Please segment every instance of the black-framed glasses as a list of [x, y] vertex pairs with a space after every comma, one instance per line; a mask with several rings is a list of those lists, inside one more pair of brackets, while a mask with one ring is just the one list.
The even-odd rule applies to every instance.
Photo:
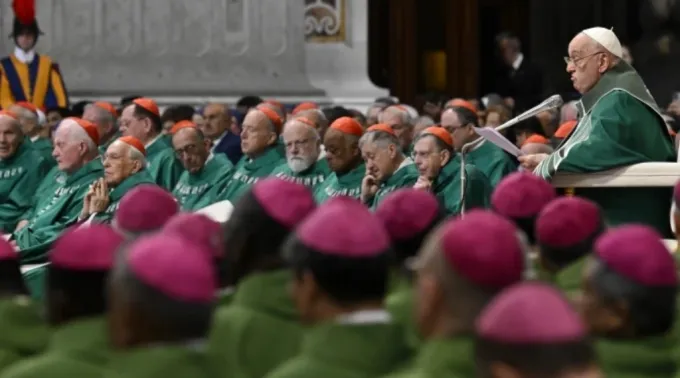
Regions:
[[567, 65], [571, 63], [575, 65], [576, 65], [577, 62], [582, 61], [585, 59], [592, 57], [598, 54], [602, 54], [605, 52], [596, 52], [585, 56], [576, 58], [572, 58], [567, 56], [563, 57], [565, 62]]

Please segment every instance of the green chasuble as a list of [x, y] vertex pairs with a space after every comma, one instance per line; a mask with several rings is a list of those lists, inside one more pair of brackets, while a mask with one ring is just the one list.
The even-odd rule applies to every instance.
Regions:
[[462, 337], [447, 339], [435, 339], [427, 341], [422, 346], [417, 356], [413, 367], [404, 371], [390, 375], [389, 378], [464, 378], [476, 376], [472, 338]]
[[480, 145], [466, 154], [466, 164], [471, 164], [478, 168], [489, 180], [492, 187], [494, 189], [502, 178], [509, 174], [517, 171], [518, 164], [513, 158], [498, 147], [486, 141], [482, 141]]
[[[459, 159], [452, 159], [443, 167], [433, 185], [432, 191], [443, 205], [449, 215], [454, 215], [459, 214], [461, 210], [461, 201], [462, 197], [461, 190], [461, 164]], [[492, 189], [489, 179], [475, 166], [471, 164], [466, 164], [466, 168], [465, 209], [468, 211], [474, 208], [488, 208], [490, 204], [490, 200]]]
[[209, 341], [209, 354], [212, 365], [226, 378], [261, 378], [285, 361], [297, 355], [302, 341], [303, 329], [292, 301], [288, 293], [287, 288], [292, 276], [288, 270], [252, 274], [239, 283], [230, 305], [219, 308], [215, 315]]
[[261, 179], [269, 176], [276, 167], [285, 162], [285, 158], [283, 158], [279, 149], [275, 146], [270, 147], [254, 160], [244, 155], [239, 161], [235, 167], [231, 178], [220, 191], [217, 201], [228, 200], [234, 204], [244, 194], [249, 190], [252, 185]]
[[111, 189], [109, 195], [109, 205], [103, 213], [97, 213], [94, 218], [94, 221], [101, 223], [110, 223], [119, 205], [119, 203], [123, 196], [130, 190], [138, 185], [147, 184], [155, 185], [155, 183], [149, 174], [146, 170], [143, 170], [125, 179], [117, 186]]
[[13, 232], [17, 224], [33, 204], [34, 196], [39, 185], [50, 169], [48, 162], [26, 144], [21, 144], [13, 157], [5, 160], [0, 160], [0, 232], [5, 233]]
[[675, 339], [668, 337], [656, 337], [648, 339], [632, 340], [612, 340], [598, 339], [595, 343], [599, 365], [606, 377], [627, 378], [671, 378], [676, 377], [677, 365], [674, 353]]
[[178, 201], [183, 211], [193, 212], [219, 201], [216, 198], [219, 188], [223, 187], [230, 178], [233, 165], [225, 154], [216, 154], [209, 157], [204, 166], [199, 172], [193, 174], [188, 171], [184, 171], [180, 177], [179, 180], [172, 193]]
[[[30, 145], [32, 149], [36, 151], [39, 155], [43, 157], [49, 166], [52, 167], [56, 165], [56, 161], [52, 155], [53, 151], [52, 141], [48, 138], [39, 137], [34, 140], [30, 140]], [[25, 140], [29, 141], [28, 139]]]
[[43, 193], [47, 196], [46, 201], [38, 201], [39, 206], [29, 221], [28, 225], [13, 234], [13, 238], [16, 242], [22, 264], [42, 263], [45, 259], [45, 255], [51, 244], [61, 233], [64, 229], [76, 222], [82, 207], [84, 197], [89, 189], [89, 185], [102, 176], [103, 172], [103, 167], [100, 159], [95, 159], [82, 167], [74, 173], [69, 175], [58, 175], [53, 183], [48, 183], [51, 187]]
[[13, 297], [0, 299], [0, 370], [4, 371], [8, 366], [16, 362], [43, 352], [47, 348], [49, 337], [49, 330], [47, 325], [41, 314], [41, 310], [38, 305], [26, 296], [21, 295]]
[[[390, 322], [387, 315], [388, 322], [364, 321], [353, 322], [349, 319], [341, 321], [327, 322], [313, 327], [306, 333], [300, 354], [295, 357], [268, 374], [266, 378], [369, 378], [381, 376], [387, 374], [409, 357], [409, 350], [404, 343], [402, 331], [400, 327]], [[358, 311], [357, 316], [362, 314]]]
[[[576, 127], [555, 151], [538, 166], [534, 173], [548, 179], [558, 172], [585, 173], [602, 171], [638, 163], [675, 161], [675, 152], [664, 121], [658, 112], [656, 103], [647, 90], [637, 72], [622, 61], [604, 74], [594, 88], [584, 95], [577, 105], [581, 117]], [[638, 187], [620, 188], [575, 188], [575, 194], [593, 200], [601, 206], [608, 224], [613, 226], [625, 223], [643, 223], [654, 227], [664, 235], [670, 235], [668, 216], [672, 188]]]
[[317, 203], [320, 204], [331, 198], [338, 196], [348, 196], [354, 198], [359, 199], [361, 195], [361, 186], [366, 170], [365, 165], [362, 161], [360, 165], [346, 173], [342, 174], [338, 174], [335, 172], [331, 172], [325, 181], [315, 189], [314, 196]]
[[197, 343], [193, 345], [189, 344], [183, 345], [163, 345], [143, 346], [129, 350], [113, 352], [108, 369], [104, 377], [109, 378], [212, 378], [218, 376], [213, 371], [205, 354], [204, 345]]
[[392, 175], [381, 183], [377, 192], [369, 204], [371, 209], [375, 210], [382, 200], [389, 194], [398, 189], [406, 187], [412, 187], [416, 182], [419, 176], [419, 171], [413, 162], [410, 158], [406, 158]]
[[147, 169], [156, 184], [169, 191], [173, 190], [181, 175], [184, 171], [181, 161], [176, 158], [174, 150], [168, 140], [160, 135], [146, 147]]
[[51, 195], [54, 189], [55, 182], [62, 183], [65, 181], [65, 174], [59, 170], [57, 166], [53, 166], [41, 180], [33, 196], [31, 205], [20, 218], [22, 220], [30, 220], [33, 216], [35, 209], [39, 209], [51, 200]]
[[103, 155], [105, 154], [108, 148], [111, 144], [122, 136], [123, 135], [119, 132], [121, 131], [116, 131], [109, 139], [98, 147], [100, 154]]
[[390, 284], [391, 288], [385, 300], [385, 307], [390, 314], [394, 322], [402, 328], [406, 344], [414, 351], [419, 347], [420, 342], [414, 317], [414, 296], [412, 282], [403, 274], [395, 273], [391, 275]]
[[326, 178], [329, 176], [330, 172], [326, 159], [324, 158], [317, 161], [307, 169], [301, 172], [293, 172], [290, 168], [287, 163], [281, 164], [273, 171], [271, 175], [290, 181], [307, 186], [310, 190], [314, 191], [325, 182]]
[[102, 377], [106, 372], [105, 368], [109, 360], [110, 354], [108, 346], [107, 328], [104, 317], [96, 317], [75, 320], [60, 326], [54, 330], [47, 349], [43, 354], [22, 361], [12, 366], [3, 372], [0, 377], [5, 378], [33, 378], [54, 377], [61, 378], [84, 377]]

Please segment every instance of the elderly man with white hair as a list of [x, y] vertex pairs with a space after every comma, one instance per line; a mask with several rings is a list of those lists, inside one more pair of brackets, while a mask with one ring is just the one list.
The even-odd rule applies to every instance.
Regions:
[[15, 228], [23, 213], [30, 209], [35, 192], [41, 181], [50, 169], [50, 164], [36, 151], [24, 142], [24, 136], [17, 115], [8, 111], [0, 111], [0, 198], [4, 198], [0, 204], [0, 232], [5, 233], [11, 233]]
[[42, 156], [43, 156], [50, 165], [56, 164], [52, 158], [52, 150], [53, 148], [50, 136], [50, 130], [46, 125], [46, 119], [43, 113], [36, 106], [29, 102], [18, 102], [9, 107], [9, 111], [16, 115], [19, 120], [23, 134], [27, 137], [24, 142], [28, 144]]
[[[582, 31], [574, 37], [568, 47], [568, 57], [565, 57], [566, 67], [575, 88], [583, 96], [577, 105], [582, 116], [575, 128], [554, 153], [526, 155], [518, 157], [525, 169], [535, 169], [534, 173], [548, 179], [558, 172], [570, 172], [581, 173], [596, 172], [638, 163], [660, 161], [675, 161], [675, 152], [664, 121], [653, 98], [638, 73], [622, 59], [622, 45], [612, 30], [596, 27]], [[643, 223], [654, 227], [664, 234], [669, 234], [668, 213], [670, 193], [664, 188], [612, 188], [608, 189], [577, 189], [575, 194], [591, 198], [601, 206], [609, 224], [613, 225], [632, 222]]]
[[24, 215], [27, 222], [23, 223], [19, 229], [12, 234], [12, 238], [19, 252], [22, 263], [41, 263], [45, 261], [46, 254], [52, 244], [65, 228], [77, 222], [84, 198], [93, 182], [102, 176], [103, 169], [98, 150], [99, 135], [95, 125], [79, 118], [68, 118], [62, 121], [54, 136], [54, 150], [53, 155], [56, 159], [58, 172], [45, 178], [37, 192], [31, 209]]
[[102, 157], [104, 176], [93, 183], [85, 196], [79, 220], [89, 219], [101, 223], [110, 223], [116, 211], [123, 196], [132, 189], [142, 184], [154, 184], [153, 180], [146, 170], [146, 153], [143, 143], [134, 137], [126, 136], [117, 139], [111, 143]]
[[359, 145], [366, 167], [366, 173], [362, 181], [361, 201], [374, 210], [387, 195], [395, 190], [405, 187], [413, 187], [419, 176], [419, 171], [411, 158], [404, 155], [401, 149], [400, 142], [393, 128], [385, 124], [377, 124], [368, 128], [366, 132], [359, 141]]
[[281, 165], [274, 170], [271, 174], [277, 177], [304, 185], [314, 190], [325, 181], [326, 177], [331, 173], [326, 159], [319, 159], [319, 155], [321, 151], [321, 138], [314, 122], [304, 117], [296, 117], [286, 123], [282, 135], [284, 144], [286, 151], [286, 163]]
[[412, 145], [414, 137], [414, 128], [413, 121], [414, 119], [409, 108], [403, 105], [392, 105], [382, 111], [379, 116], [379, 123], [390, 125], [399, 141], [402, 152], [408, 156], [409, 156], [412, 150]]

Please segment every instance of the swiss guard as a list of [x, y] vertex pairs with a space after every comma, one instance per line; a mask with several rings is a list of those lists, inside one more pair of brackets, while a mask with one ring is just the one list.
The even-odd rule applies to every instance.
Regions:
[[12, 54], [0, 60], [0, 106], [5, 109], [15, 102], [25, 101], [30, 102], [40, 109], [61, 108], [68, 107], [68, 98], [65, 86], [57, 64], [49, 56], [36, 54], [35, 49], [39, 36], [42, 34], [35, 16], [35, 0], [14, 0], [12, 5], [15, 16], [11, 36], [15, 43], [15, 48]]

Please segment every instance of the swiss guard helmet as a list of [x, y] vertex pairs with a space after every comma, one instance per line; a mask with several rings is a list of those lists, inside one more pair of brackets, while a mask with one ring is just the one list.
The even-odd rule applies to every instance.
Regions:
[[36, 13], [35, 0], [13, 0], [12, 6], [15, 17], [14, 19], [12, 32], [9, 38], [13, 38], [16, 44], [18, 36], [26, 33], [35, 35], [34, 47], [37, 42], [40, 35], [43, 34], [38, 24], [36, 17]]

